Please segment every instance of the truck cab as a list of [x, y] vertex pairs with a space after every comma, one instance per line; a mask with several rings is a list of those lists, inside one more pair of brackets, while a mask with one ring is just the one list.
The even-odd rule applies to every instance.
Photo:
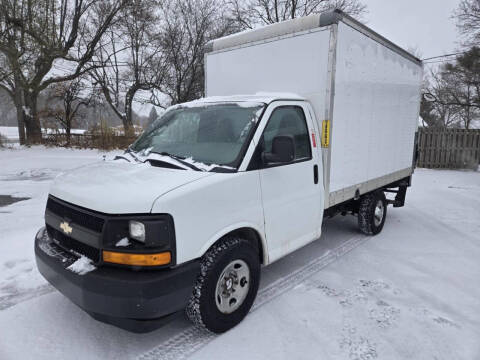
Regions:
[[[52, 186], [45, 214], [46, 226], [36, 237], [37, 261], [43, 275], [72, 300], [97, 318], [118, 324], [120, 319], [136, 319], [128, 328], [132, 328], [143, 318], [158, 319], [184, 308], [187, 304], [200, 271], [200, 261], [215, 245], [228, 239], [241, 239], [255, 254], [256, 267], [270, 263], [319, 237], [322, 225], [324, 192], [316, 126], [311, 106], [304, 98], [293, 95], [208, 98], [172, 107], [146, 130], [126, 152], [112, 160], [104, 161], [74, 170], [57, 178]], [[158, 294], [177, 283], [189, 285], [168, 294], [171, 303], [165, 307], [165, 299]], [[75, 263], [79, 260], [88, 257], [91, 271], [75, 273]], [[143, 288], [135, 279], [132, 291], [123, 275], [149, 279]], [[244, 281], [252, 281], [251, 291], [256, 292], [259, 276], [251, 271]], [[154, 297], [145, 302], [144, 293], [153, 293]]]

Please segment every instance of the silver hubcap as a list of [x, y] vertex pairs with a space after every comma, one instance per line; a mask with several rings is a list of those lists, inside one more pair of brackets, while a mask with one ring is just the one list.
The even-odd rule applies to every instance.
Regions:
[[218, 310], [225, 314], [230, 314], [240, 307], [248, 294], [250, 282], [250, 271], [248, 265], [242, 260], [235, 260], [228, 264], [222, 272], [217, 282], [215, 294], [215, 299]]
[[381, 224], [384, 214], [384, 205], [382, 201], [380, 200], [379, 200], [376, 205], [374, 213], [374, 223], [377, 227]]

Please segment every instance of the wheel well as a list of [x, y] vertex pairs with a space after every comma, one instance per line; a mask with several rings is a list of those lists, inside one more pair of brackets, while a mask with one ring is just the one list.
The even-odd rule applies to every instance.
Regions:
[[244, 228], [240, 228], [232, 231], [224, 235], [222, 239], [228, 236], [236, 235], [244, 239], [249, 241], [258, 249], [259, 257], [260, 264], [264, 264], [264, 250], [260, 235], [258, 233], [255, 229], [246, 227]]

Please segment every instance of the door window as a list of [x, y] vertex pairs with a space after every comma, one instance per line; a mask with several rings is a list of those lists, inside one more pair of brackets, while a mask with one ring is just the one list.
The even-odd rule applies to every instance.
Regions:
[[264, 131], [263, 136], [263, 151], [271, 152], [273, 139], [277, 136], [282, 135], [289, 135], [294, 137], [295, 141], [295, 161], [298, 161], [311, 159], [311, 149], [308, 129], [303, 109], [298, 106], [281, 106], [274, 110]]

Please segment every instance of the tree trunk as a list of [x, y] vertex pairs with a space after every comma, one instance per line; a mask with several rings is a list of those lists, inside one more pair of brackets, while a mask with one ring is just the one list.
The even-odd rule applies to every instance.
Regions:
[[126, 115], [122, 120], [123, 120], [124, 132], [126, 136], [131, 136], [134, 134], [133, 123], [132, 121], [131, 110], [129, 114], [128, 111]]
[[21, 146], [25, 144], [25, 129], [23, 109], [24, 104], [23, 100], [22, 91], [20, 90], [15, 89], [13, 92], [13, 100], [16, 110], [17, 120], [17, 124], [19, 136], [19, 140]]
[[13, 101], [16, 108], [17, 122], [18, 129], [19, 135], [19, 141], [20, 145], [24, 145], [26, 140], [25, 135], [25, 129], [23, 109], [24, 103], [23, 92], [20, 86], [20, 82], [18, 74], [14, 74], [15, 86], [12, 93]]
[[125, 100], [125, 116], [122, 118], [124, 127], [125, 135], [128, 136], [133, 136], [134, 134], [132, 115], [132, 108], [133, 98], [135, 94], [136, 90], [136, 88], [132, 87], [127, 92]]
[[67, 141], [67, 145], [68, 147], [70, 146], [71, 138], [71, 120], [67, 120], [66, 126], [65, 128]]
[[19, 109], [18, 107], [16, 110], [17, 114], [17, 122], [19, 137], [19, 141], [20, 145], [25, 145], [26, 142], [25, 127], [23, 115], [23, 105], [21, 105]]
[[70, 146], [71, 138], [71, 131], [72, 119], [73, 115], [72, 112], [71, 103], [67, 101], [65, 104], [65, 110], [64, 117], [65, 115], [64, 121], [67, 144], [66, 144], [68, 148]]
[[34, 92], [30, 92], [26, 91], [24, 96], [24, 100], [23, 113], [27, 139], [27, 144], [37, 144], [41, 143], [42, 139], [40, 120], [38, 116], [37, 105], [38, 93]]

